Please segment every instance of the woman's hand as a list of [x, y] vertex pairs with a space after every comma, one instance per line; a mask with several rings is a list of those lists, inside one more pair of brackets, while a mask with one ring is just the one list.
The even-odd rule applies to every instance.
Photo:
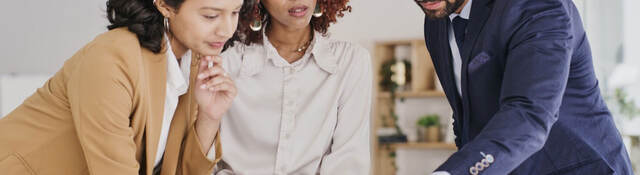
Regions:
[[237, 94], [237, 90], [233, 81], [228, 77], [226, 71], [221, 67], [222, 59], [220, 56], [206, 56], [201, 59], [200, 65], [198, 67], [198, 74], [196, 79], [195, 92], [196, 98], [199, 108], [199, 119], [219, 121], [230, 107], [234, 98]]

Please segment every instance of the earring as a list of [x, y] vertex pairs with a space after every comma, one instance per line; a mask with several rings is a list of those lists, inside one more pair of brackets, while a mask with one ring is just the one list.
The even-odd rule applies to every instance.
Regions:
[[256, 32], [261, 30], [262, 28], [262, 21], [258, 19], [255, 19], [249, 26], [252, 31], [256, 31]]
[[261, 30], [262, 28], [263, 23], [262, 22], [262, 17], [260, 14], [259, 0], [254, 6], [253, 11], [253, 15], [254, 19], [250, 24], [249, 26], [252, 31], [256, 31], [256, 32]]
[[169, 23], [168, 18], [165, 17], [164, 20], [164, 26], [166, 31], [169, 31]]
[[313, 16], [317, 18], [322, 16], [323, 14], [322, 7], [321, 9], [320, 3], [317, 3], [314, 11]]

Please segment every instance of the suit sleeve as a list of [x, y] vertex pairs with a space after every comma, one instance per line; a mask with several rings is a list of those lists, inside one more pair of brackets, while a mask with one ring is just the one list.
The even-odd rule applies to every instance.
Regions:
[[130, 126], [130, 118], [132, 111], [132, 104], [133, 84], [127, 72], [127, 67], [122, 63], [123, 58], [102, 48], [98, 49], [89, 45], [88, 47], [80, 51], [76, 56], [79, 61], [72, 71], [67, 83], [68, 89], [67, 93], [76, 131], [88, 168], [88, 174], [95, 175], [108, 175], [112, 174], [133, 175], [138, 174], [140, 166], [136, 158], [136, 146], [133, 139], [133, 132]]
[[452, 174], [469, 174], [472, 167], [484, 160], [492, 159], [487, 167], [482, 169], [480, 174], [508, 174], [532, 155], [542, 149], [546, 141], [552, 126], [558, 119], [558, 113], [569, 76], [570, 60], [572, 53], [571, 45], [573, 38], [571, 20], [568, 13], [561, 1], [553, 0], [519, 1], [517, 7], [508, 8], [510, 14], [522, 15], [512, 27], [514, 31], [508, 47], [500, 99], [500, 109], [493, 117], [475, 139], [467, 144], [449, 158], [438, 170], [450, 172]]

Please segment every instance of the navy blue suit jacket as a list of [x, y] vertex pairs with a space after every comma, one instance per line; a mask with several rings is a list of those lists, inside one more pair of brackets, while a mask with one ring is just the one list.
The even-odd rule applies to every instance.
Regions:
[[461, 51], [462, 61], [461, 83], [462, 99], [457, 91], [452, 66], [452, 57], [448, 36], [449, 19], [425, 19], [425, 39], [438, 75], [454, 113], [454, 130], [459, 151], [453, 154], [437, 171], [447, 171], [454, 175], [469, 174], [469, 169], [483, 159], [481, 152], [493, 155], [495, 160], [489, 167], [484, 169], [480, 174], [592, 174], [596, 175], [613, 174], [623, 175], [632, 174], [629, 158], [609, 111], [601, 96], [593, 66], [590, 48], [579, 14], [571, 0], [474, 0], [464, 45]]

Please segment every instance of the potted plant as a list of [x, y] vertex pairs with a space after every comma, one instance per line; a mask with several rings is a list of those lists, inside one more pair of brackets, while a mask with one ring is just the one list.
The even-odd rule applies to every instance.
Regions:
[[430, 114], [432, 115], [426, 115], [422, 117], [417, 121], [418, 129], [418, 133], [423, 142], [438, 142], [440, 133], [439, 128], [440, 123], [439, 122], [439, 116], [435, 114]]

